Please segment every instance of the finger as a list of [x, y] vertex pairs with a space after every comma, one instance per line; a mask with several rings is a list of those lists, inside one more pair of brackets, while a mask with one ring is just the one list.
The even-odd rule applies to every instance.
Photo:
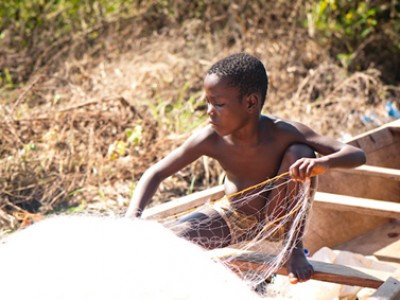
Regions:
[[316, 164], [310, 164], [309, 166], [308, 164], [307, 171], [307, 177], [312, 177], [313, 172], [315, 165]]
[[293, 163], [289, 169], [290, 174], [293, 179], [295, 179], [299, 177], [298, 169], [299, 161], [296, 161], [294, 164]]
[[297, 181], [304, 181], [307, 177], [307, 173], [306, 175], [308, 164], [308, 162], [306, 161], [302, 161], [301, 164], [298, 165], [296, 169], [296, 175], [298, 175], [294, 178], [293, 179]]
[[299, 177], [303, 180], [307, 178], [307, 171], [309, 163], [309, 162], [305, 160], [300, 166], [299, 169]]
[[315, 172], [315, 169], [317, 165], [314, 159], [309, 159], [308, 158], [306, 167], [305, 172], [305, 177], [309, 178], [313, 176], [313, 172]]
[[297, 160], [290, 168], [290, 174], [293, 180], [294, 179], [296, 181], [303, 181], [304, 179], [304, 174], [303, 176], [304, 170], [304, 159], [299, 159], [301, 160]]
[[311, 164], [308, 164], [304, 173], [305, 175], [305, 179], [308, 179], [316, 175], [313, 175], [314, 171], [315, 173], [315, 164], [313, 163], [309, 163]]

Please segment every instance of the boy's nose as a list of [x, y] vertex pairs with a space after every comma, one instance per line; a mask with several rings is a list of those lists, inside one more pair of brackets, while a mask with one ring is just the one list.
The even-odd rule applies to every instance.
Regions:
[[207, 106], [207, 114], [210, 116], [215, 114], [215, 111], [213, 105], [209, 104]]

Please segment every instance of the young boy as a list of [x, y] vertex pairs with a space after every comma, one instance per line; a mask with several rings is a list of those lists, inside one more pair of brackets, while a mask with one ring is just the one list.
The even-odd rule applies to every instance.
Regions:
[[[178, 148], [151, 167], [144, 173], [135, 190], [126, 217], [139, 217], [145, 206], [153, 196], [162, 180], [177, 172], [203, 155], [216, 159], [226, 172], [224, 184], [226, 195], [233, 194], [280, 174], [289, 172], [293, 180], [286, 184], [280, 184], [268, 194], [252, 197], [247, 201], [235, 201], [235, 197], [225, 199], [229, 208], [207, 207], [184, 218], [173, 230], [179, 235], [209, 249], [226, 246], [243, 240], [246, 233], [259, 230], [258, 223], [277, 218], [288, 212], [279, 207], [290, 209], [288, 204], [293, 191], [299, 190], [300, 186], [307, 178], [314, 189], [316, 181], [314, 176], [319, 175], [332, 168], [352, 168], [365, 163], [365, 156], [362, 150], [318, 134], [306, 126], [297, 122], [292, 122], [261, 114], [268, 87], [268, 78], [263, 64], [256, 58], [245, 53], [239, 53], [227, 57], [219, 61], [210, 68], [204, 80], [204, 89], [208, 107], [209, 125], [195, 133]], [[293, 250], [288, 253], [287, 266], [293, 279], [301, 282], [310, 279], [314, 270], [305, 257], [302, 242], [302, 231], [294, 242]], [[317, 159], [314, 154], [314, 150], [322, 155]]]

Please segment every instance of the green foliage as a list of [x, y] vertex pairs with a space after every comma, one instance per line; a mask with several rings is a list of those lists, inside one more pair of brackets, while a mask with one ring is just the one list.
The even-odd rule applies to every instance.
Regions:
[[[133, 0], [32, 0], [28, 1], [22, 0], [5, 0], [0, 2], [0, 49], [13, 58], [0, 64], [0, 87], [11, 89], [28, 80], [31, 74], [62, 53], [70, 53], [68, 47], [77, 49], [70, 52], [78, 55], [84, 52], [83, 48], [96, 44], [95, 40], [104, 32], [108, 25], [131, 16], [137, 12], [137, 1]], [[79, 44], [85, 46], [78, 49]]]
[[204, 113], [198, 109], [200, 107], [205, 104], [199, 95], [193, 95], [187, 96], [186, 93], [189, 87], [189, 83], [186, 83], [183, 87], [176, 100], [167, 101], [158, 97], [147, 102], [147, 104], [154, 119], [158, 120], [162, 120], [162, 125], [164, 126], [163, 131], [180, 134], [190, 132], [192, 131], [205, 121], [206, 117]]
[[0, 72], [0, 86], [2, 86], [6, 88], [13, 88], [15, 86], [13, 82], [13, 80], [8, 68], [4, 68], [2, 74]]
[[[115, 15], [122, 15], [126, 14], [134, 1], [130, 0], [50, 0], [52, 1], [38, 0], [25, 1], [23, 0], [7, 0], [0, 3], [0, 31], [4, 40], [5, 35], [5, 30], [12, 39], [11, 43], [14, 47], [21, 48], [29, 46], [43, 38], [54, 40], [65, 34], [78, 31], [91, 29], [98, 24], [111, 18]], [[45, 36], [38, 36], [39, 33]]]
[[314, 3], [311, 8], [312, 22], [309, 26], [313, 25], [326, 36], [330, 38], [336, 36], [342, 38], [353, 39], [364, 38], [370, 34], [378, 23], [378, 19], [377, 10], [383, 7], [369, 7], [368, 3], [358, 1], [336, 0], [321, 0]]
[[128, 143], [138, 146], [142, 138], [143, 131], [143, 127], [140, 125], [136, 125], [133, 129], [129, 128], [125, 130], [126, 135], [127, 137]]
[[114, 160], [121, 156], [125, 156], [128, 152], [130, 147], [135, 146], [139, 146], [142, 139], [143, 131], [143, 127], [140, 125], [135, 125], [135, 127], [133, 128], [128, 128], [125, 130], [126, 140], [117, 140], [112, 143], [109, 147], [107, 156], [112, 160]]
[[400, 42], [398, 38], [400, 31], [400, 4], [396, 1], [385, 0], [373, 1], [326, 0], [321, 0], [317, 1], [309, 1], [307, 4], [308, 15], [307, 16], [307, 24], [310, 34], [319, 38], [323, 43], [332, 45], [337, 51], [339, 61], [347, 68], [356, 53], [359, 49], [365, 47], [376, 35], [387, 35], [394, 43], [395, 47], [394, 51], [400, 53]]
[[172, 127], [171, 129], [178, 133], [189, 132], [193, 131], [196, 128], [206, 119], [204, 114], [196, 115], [196, 109], [198, 106], [203, 104], [200, 97], [196, 97], [192, 95], [187, 99], [186, 96], [188, 90], [190, 86], [189, 82], [186, 82], [182, 88], [178, 96], [177, 100], [170, 104], [167, 114], [168, 115], [168, 119], [172, 120]]

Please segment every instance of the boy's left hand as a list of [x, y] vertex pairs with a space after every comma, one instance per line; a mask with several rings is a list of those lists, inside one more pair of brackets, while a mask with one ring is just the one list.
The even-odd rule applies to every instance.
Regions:
[[292, 178], [297, 181], [304, 181], [308, 178], [319, 175], [325, 173], [328, 168], [328, 166], [324, 163], [314, 158], [302, 158], [298, 160], [290, 167], [289, 172]]

